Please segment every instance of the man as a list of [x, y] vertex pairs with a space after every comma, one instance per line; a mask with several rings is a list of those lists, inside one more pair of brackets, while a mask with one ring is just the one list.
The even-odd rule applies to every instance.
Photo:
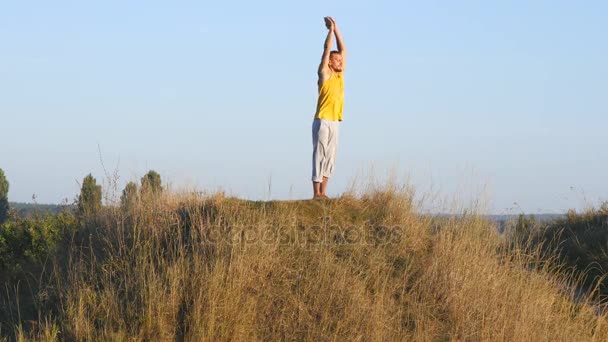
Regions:
[[[342, 119], [344, 95], [343, 73], [346, 55], [346, 51], [341, 34], [333, 18], [325, 17], [325, 23], [328, 30], [321, 62], [318, 69], [318, 95], [317, 108], [312, 127], [313, 147], [312, 180], [313, 184], [314, 198], [327, 198], [326, 191], [328, 181], [334, 170], [336, 150], [338, 141], [339, 123]], [[337, 40], [337, 51], [331, 51], [333, 35]]]

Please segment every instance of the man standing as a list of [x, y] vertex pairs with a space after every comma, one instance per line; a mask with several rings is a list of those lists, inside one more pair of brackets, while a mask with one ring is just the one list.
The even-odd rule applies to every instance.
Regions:
[[[325, 17], [325, 23], [328, 30], [321, 62], [318, 69], [318, 95], [317, 108], [312, 127], [313, 144], [312, 175], [314, 198], [327, 198], [326, 187], [334, 169], [339, 129], [339, 123], [342, 119], [344, 96], [343, 72], [345, 63], [346, 51], [341, 34], [333, 18]], [[337, 50], [331, 51], [333, 35], [337, 39]]]

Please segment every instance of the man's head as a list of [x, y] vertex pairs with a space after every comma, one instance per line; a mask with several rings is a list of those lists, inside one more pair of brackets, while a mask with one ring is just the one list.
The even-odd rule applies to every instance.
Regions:
[[338, 51], [332, 51], [330, 52], [329, 65], [330, 69], [334, 72], [342, 72], [343, 70], [343, 58], [340, 52]]

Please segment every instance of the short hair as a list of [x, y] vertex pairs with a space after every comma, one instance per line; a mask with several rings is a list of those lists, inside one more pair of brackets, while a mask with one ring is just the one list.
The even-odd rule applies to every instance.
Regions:
[[334, 50], [330, 52], [330, 56], [336, 54], [341, 54], [341, 52], [336, 50]]

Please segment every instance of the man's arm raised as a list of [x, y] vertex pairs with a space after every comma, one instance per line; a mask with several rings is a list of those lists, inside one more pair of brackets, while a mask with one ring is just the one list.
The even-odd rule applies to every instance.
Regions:
[[329, 60], [331, 51], [333, 35], [334, 35], [334, 23], [329, 17], [325, 17], [324, 19], [328, 29], [328, 33], [324, 43], [324, 48], [322, 58], [318, 70], [319, 78], [319, 82], [324, 81], [329, 71]]
[[338, 26], [333, 18], [330, 17], [331, 22], [332, 20], [333, 26], [333, 30], [336, 38], [337, 44], [337, 48], [341, 55], [343, 60], [343, 69], [345, 68], [346, 64], [347, 51], [341, 34], [339, 30]]

